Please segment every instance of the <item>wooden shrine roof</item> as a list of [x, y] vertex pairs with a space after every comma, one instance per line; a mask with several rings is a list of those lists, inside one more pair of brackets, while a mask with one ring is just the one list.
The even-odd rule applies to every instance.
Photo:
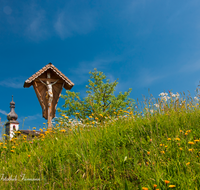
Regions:
[[67, 90], [70, 90], [74, 85], [75, 84], [71, 81], [61, 72], [51, 63], [49, 63], [37, 72], [34, 74], [29, 78], [25, 81], [24, 86], [26, 88], [30, 87], [32, 84], [32, 82], [45, 72], [49, 69], [50, 69], [60, 78], [65, 82], [64, 88]]

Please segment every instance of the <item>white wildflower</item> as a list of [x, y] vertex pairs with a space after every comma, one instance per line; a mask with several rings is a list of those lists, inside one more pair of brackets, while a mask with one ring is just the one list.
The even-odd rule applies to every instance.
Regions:
[[159, 104], [155, 104], [153, 105], [157, 108], [159, 108]]
[[152, 109], [150, 109], [150, 112], [153, 113], [155, 111]]
[[160, 100], [164, 100], [165, 102], [169, 99], [171, 98], [168, 96], [164, 96], [160, 98], [162, 99]]
[[165, 92], [164, 94], [163, 92], [158, 95], [160, 96], [165, 96]]
[[195, 95], [194, 100], [199, 101], [198, 96], [197, 98]]
[[176, 97], [176, 94], [173, 94], [170, 96], [175, 97]]

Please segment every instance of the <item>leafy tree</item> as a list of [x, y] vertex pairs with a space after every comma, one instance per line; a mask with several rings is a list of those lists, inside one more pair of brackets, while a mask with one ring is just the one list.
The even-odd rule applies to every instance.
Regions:
[[89, 117], [89, 116], [95, 118], [100, 121], [104, 120], [106, 116], [115, 116], [121, 112], [125, 111], [128, 107], [132, 107], [134, 103], [134, 100], [128, 97], [131, 91], [131, 89], [130, 89], [126, 92], [122, 93], [121, 91], [116, 97], [114, 94], [115, 89], [118, 83], [117, 81], [112, 82], [111, 83], [109, 79], [106, 80], [106, 76], [101, 72], [94, 68], [94, 72], [89, 72], [90, 76], [89, 83], [86, 87], [87, 91], [86, 90], [87, 96], [81, 100], [80, 96], [79, 98], [80, 93], [76, 92], [66, 91], [66, 95], [61, 95], [61, 98], [65, 99], [65, 103], [62, 107], [67, 108], [64, 110], [60, 110], [62, 109], [58, 108], [58, 112], [62, 115], [64, 114], [68, 116], [76, 116], [80, 119], [85, 119]]

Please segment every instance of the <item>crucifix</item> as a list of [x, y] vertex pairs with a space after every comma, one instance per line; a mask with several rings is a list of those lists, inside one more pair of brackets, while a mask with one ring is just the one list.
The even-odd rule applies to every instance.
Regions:
[[55, 82], [51, 83], [52, 82], [47, 79], [51, 79], [51, 73], [49, 72], [47, 72], [47, 78], [46, 83], [42, 81], [42, 80], [38, 78], [40, 82], [46, 86], [47, 88], [46, 94], [46, 98], [48, 101], [48, 128], [52, 128], [51, 127], [52, 122], [51, 124], [52, 116], [51, 112], [53, 97], [53, 93], [52, 86], [57, 83], [58, 79], [59, 80], [58, 78]]
[[63, 88], [63, 86], [66, 90], [70, 90], [74, 85], [63, 73], [61, 73], [51, 62], [37, 72], [24, 82], [24, 87], [30, 87], [32, 84], [40, 104], [42, 108], [43, 117], [48, 120], [48, 128], [51, 129], [52, 127], [52, 120], [55, 116], [56, 111], [56, 107]]

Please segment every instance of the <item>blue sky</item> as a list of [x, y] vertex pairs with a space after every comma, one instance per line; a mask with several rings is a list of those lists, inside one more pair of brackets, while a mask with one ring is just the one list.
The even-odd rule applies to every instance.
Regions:
[[[0, 0], [0, 86], [0, 116], [3, 122], [6, 120], [6, 113], [10, 112], [9, 105], [13, 94], [16, 105], [16, 112], [19, 116], [20, 128], [22, 128], [22, 121], [26, 117], [24, 128], [35, 127], [39, 128], [45, 120], [42, 117], [42, 110], [32, 87], [28, 88], [23, 88], [24, 81], [47, 64], [51, 62], [75, 84], [71, 91], [80, 92], [83, 97], [85, 94], [85, 86], [89, 77], [88, 72], [96, 68], [100, 71], [102, 71], [113, 81], [118, 78], [119, 82], [116, 90], [124, 92], [132, 87], [131, 97], [135, 99], [142, 99], [142, 94], [147, 95], [149, 90], [156, 98], [160, 92], [171, 90], [174, 92], [181, 92], [189, 90], [193, 96], [195, 90], [199, 83], [200, 75], [200, 1], [196, 0], [184, 1], [186, 0], [167, 0], [163, 1], [159, 0], [104, 0], [100, 1], [74, 0], [59, 1], [45, 0], [41, 1], [33, 0], [27, 1], [17, 0]], [[60, 107], [64, 102], [61, 98], [57, 106]], [[61, 91], [64, 95], [65, 90]]]

